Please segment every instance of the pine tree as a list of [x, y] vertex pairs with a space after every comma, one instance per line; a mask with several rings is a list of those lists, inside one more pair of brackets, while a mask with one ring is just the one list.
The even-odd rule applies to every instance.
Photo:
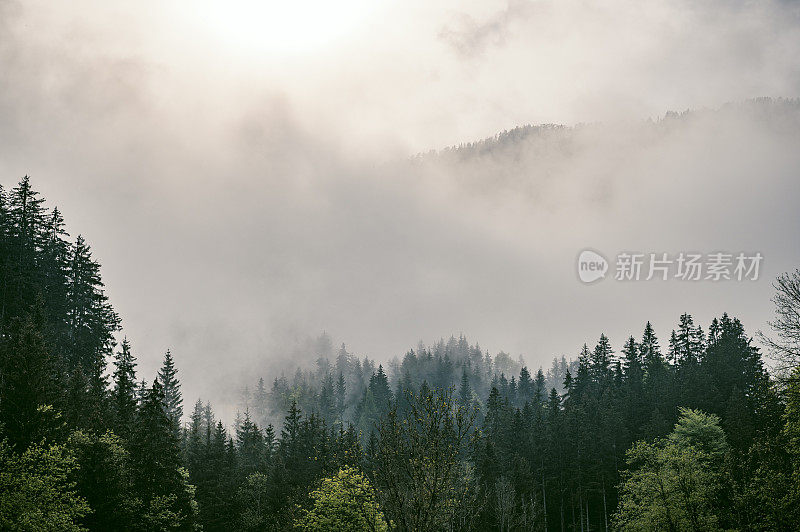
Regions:
[[59, 415], [53, 410], [53, 406], [58, 400], [60, 391], [57, 382], [54, 364], [42, 332], [44, 322], [42, 297], [38, 297], [30, 312], [13, 320], [7, 334], [0, 341], [0, 357], [2, 381], [0, 388], [0, 426], [12, 447], [22, 450], [32, 443], [39, 442], [42, 438], [55, 437], [59, 424]]
[[171, 513], [177, 514], [183, 528], [192, 521], [194, 514], [191, 497], [181, 471], [181, 456], [178, 437], [176, 436], [171, 418], [167, 414], [163, 387], [157, 378], [147, 391], [144, 397], [138, 413], [136, 426], [131, 447], [131, 458], [134, 491], [141, 499], [143, 507], [138, 513], [157, 520], [146, 524], [146, 528], [157, 528], [165, 526], [156, 519], [164, 515], [162, 506], [166, 503]]
[[201, 465], [207, 450], [206, 447], [207, 444], [206, 435], [211, 433], [206, 425], [205, 407], [199, 398], [195, 404], [192, 412], [190, 416], [190, 422], [184, 438], [184, 453], [192, 481], [196, 481], [197, 477], [197, 473], [202, 467]]
[[259, 378], [254, 396], [254, 407], [255, 423], [264, 426], [268, 423], [269, 403], [269, 395], [266, 389], [263, 377]]
[[459, 405], [464, 406], [470, 406], [472, 402], [472, 390], [469, 381], [469, 377], [466, 366], [462, 370], [462, 374], [461, 381], [458, 394], [458, 399]]
[[2, 306], [0, 310], [0, 332], [15, 318], [23, 315], [40, 290], [38, 284], [37, 250], [41, 248], [45, 214], [43, 200], [31, 185], [27, 174], [10, 193], [7, 200], [8, 206], [4, 213], [6, 224], [6, 254], [4, 258], [5, 273], [2, 278]]
[[173, 432], [177, 438], [180, 433], [180, 425], [183, 414], [182, 403], [182, 395], [180, 389], [180, 383], [177, 377], [177, 371], [170, 350], [166, 350], [162, 366], [158, 373], [158, 379], [163, 390], [165, 412], [170, 422]]
[[336, 367], [335, 369], [338, 374], [344, 376], [350, 374], [351, 366], [351, 355], [347, 352], [346, 347], [343, 342], [337, 354], [336, 363]]
[[340, 424], [344, 424], [344, 413], [347, 405], [346, 402], [346, 382], [343, 373], [340, 372], [336, 385], [336, 416], [337, 420]]
[[[46, 302], [49, 325], [47, 334], [52, 344], [54, 355], [59, 358], [64, 358], [69, 348], [69, 329], [67, 321], [69, 260], [70, 245], [67, 239], [69, 235], [64, 228], [64, 220], [58, 208], [54, 208], [47, 220], [39, 265], [41, 270], [41, 279], [40, 284], [43, 297]], [[58, 361], [63, 365], [64, 359]]]
[[391, 407], [392, 401], [393, 399], [391, 390], [388, 383], [388, 379], [383, 370], [382, 365], [379, 365], [377, 372], [370, 378], [369, 389], [374, 400], [377, 410], [379, 414], [385, 414]]
[[336, 400], [333, 380], [331, 374], [327, 373], [325, 376], [319, 396], [319, 410], [320, 414], [327, 424], [332, 425], [336, 419]]
[[238, 455], [239, 475], [243, 478], [259, 470], [264, 465], [264, 448], [263, 435], [257, 425], [253, 423], [250, 417], [249, 411], [245, 411], [245, 415], [244, 419], [236, 433], [236, 439]]
[[591, 372], [595, 382], [604, 385], [608, 382], [610, 375], [610, 370], [612, 351], [609, 339], [602, 333], [591, 357]]
[[69, 259], [68, 304], [67, 316], [69, 331], [69, 352], [68, 362], [71, 369], [80, 366], [86, 375], [102, 374], [105, 368], [106, 358], [110, 356], [114, 345], [113, 334], [119, 329], [120, 319], [109, 303], [104, 291], [99, 271], [100, 265], [92, 259], [90, 248], [80, 234], [71, 249]]
[[125, 338], [121, 345], [121, 350], [116, 354], [114, 363], [115, 369], [113, 376], [114, 388], [111, 395], [114, 415], [114, 431], [126, 440], [130, 438], [135, 424], [137, 407], [136, 361], [130, 350], [130, 342]]
[[528, 403], [534, 396], [534, 388], [532, 379], [529, 371], [526, 366], [523, 366], [520, 371], [520, 375], [518, 383], [518, 389], [519, 401], [523, 404]]
[[545, 400], [546, 388], [546, 381], [541, 367], [537, 372], [535, 382], [534, 401], [535, 399], [536, 404], [543, 404]]
[[670, 346], [671, 356], [673, 363], [683, 366], [690, 366], [695, 364], [699, 361], [704, 345], [704, 341], [702, 329], [694, 326], [693, 319], [691, 315], [684, 313], [679, 317], [679, 325], [677, 333], [674, 330], [670, 342]]

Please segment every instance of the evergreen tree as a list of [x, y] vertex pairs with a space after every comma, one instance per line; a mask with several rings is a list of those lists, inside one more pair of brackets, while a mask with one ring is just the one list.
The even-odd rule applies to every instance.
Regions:
[[131, 458], [134, 492], [141, 502], [137, 513], [143, 516], [147, 527], [155, 527], [174, 526], [178, 529], [190, 529], [194, 519], [194, 512], [192, 496], [183, 474], [179, 441], [174, 431], [173, 421], [167, 414], [163, 387], [157, 378], [144, 396], [138, 413], [136, 426], [131, 447]]
[[536, 376], [535, 383], [534, 399], [537, 404], [543, 404], [545, 399], [546, 389], [546, 381], [541, 367], [537, 372]]
[[254, 411], [256, 424], [264, 426], [268, 423], [269, 405], [269, 394], [266, 389], [264, 380], [263, 378], [259, 378], [254, 395]]
[[131, 474], [128, 451], [124, 448], [122, 440], [112, 432], [108, 431], [102, 435], [77, 431], [69, 437], [69, 447], [73, 452], [79, 467], [74, 474], [78, 493], [87, 501], [91, 510], [81, 521], [90, 530], [132, 530], [138, 517], [133, 513], [136, 506], [135, 495], [131, 490]]
[[252, 422], [248, 411], [246, 411], [244, 419], [241, 425], [237, 430], [236, 437], [238, 456], [239, 473], [244, 478], [262, 468], [265, 462], [264, 452], [265, 454], [263, 435], [257, 425]]
[[180, 389], [180, 383], [177, 377], [177, 371], [170, 350], [166, 350], [162, 366], [158, 373], [158, 379], [163, 391], [165, 413], [170, 421], [174, 435], [178, 437], [180, 433], [180, 424], [183, 413], [182, 402], [182, 395]]
[[370, 379], [369, 390], [371, 392], [379, 412], [384, 413], [388, 411], [391, 406], [393, 398], [391, 390], [388, 383], [388, 379], [383, 370], [382, 365], [379, 365], [378, 370]]
[[116, 354], [114, 363], [115, 369], [113, 376], [114, 388], [111, 394], [114, 414], [114, 431], [125, 439], [129, 439], [135, 426], [137, 405], [136, 376], [135, 372], [136, 362], [131, 352], [129, 342], [126, 337], [121, 344], [121, 350]]
[[609, 339], [602, 333], [591, 357], [591, 371], [593, 379], [599, 384], [604, 385], [608, 383], [610, 376], [610, 368], [612, 361], [612, 351]]
[[462, 375], [458, 395], [458, 400], [459, 404], [463, 407], [469, 407], [472, 403], [472, 392], [466, 367], [464, 367], [462, 371]]
[[336, 385], [336, 417], [339, 424], [344, 424], [344, 415], [347, 404], [346, 401], [347, 396], [346, 391], [346, 382], [343, 373], [340, 372]]
[[43, 438], [55, 436], [59, 425], [59, 415], [52, 409], [58, 400], [59, 390], [55, 366], [42, 332], [44, 322], [42, 298], [38, 297], [33, 307], [22, 317], [15, 318], [12, 322], [7, 334], [0, 338], [0, 353], [2, 384], [0, 388], [0, 422], [4, 433], [12, 447], [23, 451], [30, 443], [38, 442]]

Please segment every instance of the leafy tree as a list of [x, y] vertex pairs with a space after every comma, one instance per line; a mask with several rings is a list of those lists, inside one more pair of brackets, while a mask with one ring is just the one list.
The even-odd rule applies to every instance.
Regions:
[[794, 518], [800, 518], [800, 511], [796, 510], [800, 507], [800, 365], [791, 374], [790, 384], [787, 388], [786, 395], [785, 425], [783, 432], [787, 442], [787, 448], [793, 464], [792, 479], [793, 481], [787, 491], [786, 497], [789, 503], [789, 507], [794, 509], [792, 513]]
[[800, 306], [800, 267], [792, 272], [787, 272], [778, 276], [774, 284], [775, 294], [772, 300], [775, 306], [775, 319], [769, 323], [774, 335], [772, 336], [760, 333], [759, 338], [767, 347], [777, 363], [779, 372], [785, 375], [791, 374], [794, 369], [800, 365]]
[[242, 510], [239, 518], [241, 530], [256, 531], [268, 529], [271, 520], [269, 503], [270, 481], [269, 477], [265, 474], [256, 472], [249, 475], [241, 486], [238, 491], [238, 500]]
[[381, 495], [384, 511], [399, 530], [428, 530], [441, 528], [450, 521], [457, 501], [456, 482], [461, 473], [461, 461], [467, 436], [474, 419], [474, 413], [453, 404], [452, 390], [427, 390], [423, 387], [418, 395], [411, 397], [408, 414], [401, 419], [394, 408], [380, 425], [379, 443], [375, 481]]
[[313, 504], [310, 509], [304, 510], [294, 523], [296, 529], [310, 531], [327, 531], [331, 530], [359, 532], [363, 531], [384, 532], [388, 530], [388, 525], [379, 507], [375, 493], [369, 481], [356, 468], [344, 467], [333, 476], [322, 480], [319, 487], [310, 494]]
[[79, 525], [79, 520], [90, 512], [87, 502], [76, 493], [74, 483], [69, 477], [78, 466], [74, 457], [64, 444], [50, 445], [33, 444], [19, 454], [15, 453], [7, 441], [3, 439], [0, 443], [0, 529], [12, 531], [48, 531], [57, 532], [86, 530]]
[[650, 443], [639, 440], [627, 453], [628, 472], [621, 487], [621, 496], [619, 509], [615, 517], [615, 527], [621, 530], [721, 530], [717, 502], [725, 480], [718, 470], [727, 448], [724, 432], [720, 426], [718, 417], [694, 410], [682, 409], [681, 416], [672, 433], [665, 439]]

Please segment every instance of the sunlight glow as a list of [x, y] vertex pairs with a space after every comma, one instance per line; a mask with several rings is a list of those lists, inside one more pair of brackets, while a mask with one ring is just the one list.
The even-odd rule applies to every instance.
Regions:
[[210, 32], [225, 45], [239, 48], [243, 51], [257, 53], [263, 52], [296, 53], [311, 52], [333, 44], [344, 39], [363, 24], [378, 2], [374, 0], [341, 0], [334, 2], [327, 0], [230, 0], [226, 1], [206, 0], [193, 4], [195, 13], [199, 16], [201, 24], [207, 27]]

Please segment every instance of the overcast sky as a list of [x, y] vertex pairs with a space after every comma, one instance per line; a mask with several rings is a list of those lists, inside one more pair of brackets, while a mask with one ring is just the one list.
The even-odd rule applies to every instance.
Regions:
[[[800, 265], [798, 119], [762, 121], [744, 113], [719, 113], [687, 122], [651, 139], [649, 122], [670, 110], [703, 109], [760, 96], [795, 98], [800, 94], [800, 14], [796, 2], [637, 0], [447, 1], [415, 0], [115, 2], [0, 1], [0, 175], [5, 186], [27, 173], [49, 202], [63, 210], [71, 233], [86, 235], [102, 265], [107, 288], [148, 381], [169, 347], [179, 363], [187, 405], [201, 395], [229, 417], [235, 387], [260, 375], [271, 380], [303, 338], [325, 331], [357, 354], [385, 360], [415, 345], [462, 332], [489, 350], [521, 355], [534, 367], [562, 354], [571, 356], [605, 330], [618, 350], [629, 332], [640, 336], [645, 320], [652, 320], [664, 346], [680, 312], [692, 312], [703, 325], [724, 311], [741, 317], [751, 334], [771, 316], [771, 282], [776, 274]], [[757, 282], [600, 282], [589, 287], [577, 281], [575, 259], [588, 246], [612, 259], [622, 250], [648, 252], [761, 252], [765, 258]], [[484, 138], [525, 123], [598, 124], [527, 144], [515, 154], [493, 153], [466, 163], [407, 163], [410, 154]]]

